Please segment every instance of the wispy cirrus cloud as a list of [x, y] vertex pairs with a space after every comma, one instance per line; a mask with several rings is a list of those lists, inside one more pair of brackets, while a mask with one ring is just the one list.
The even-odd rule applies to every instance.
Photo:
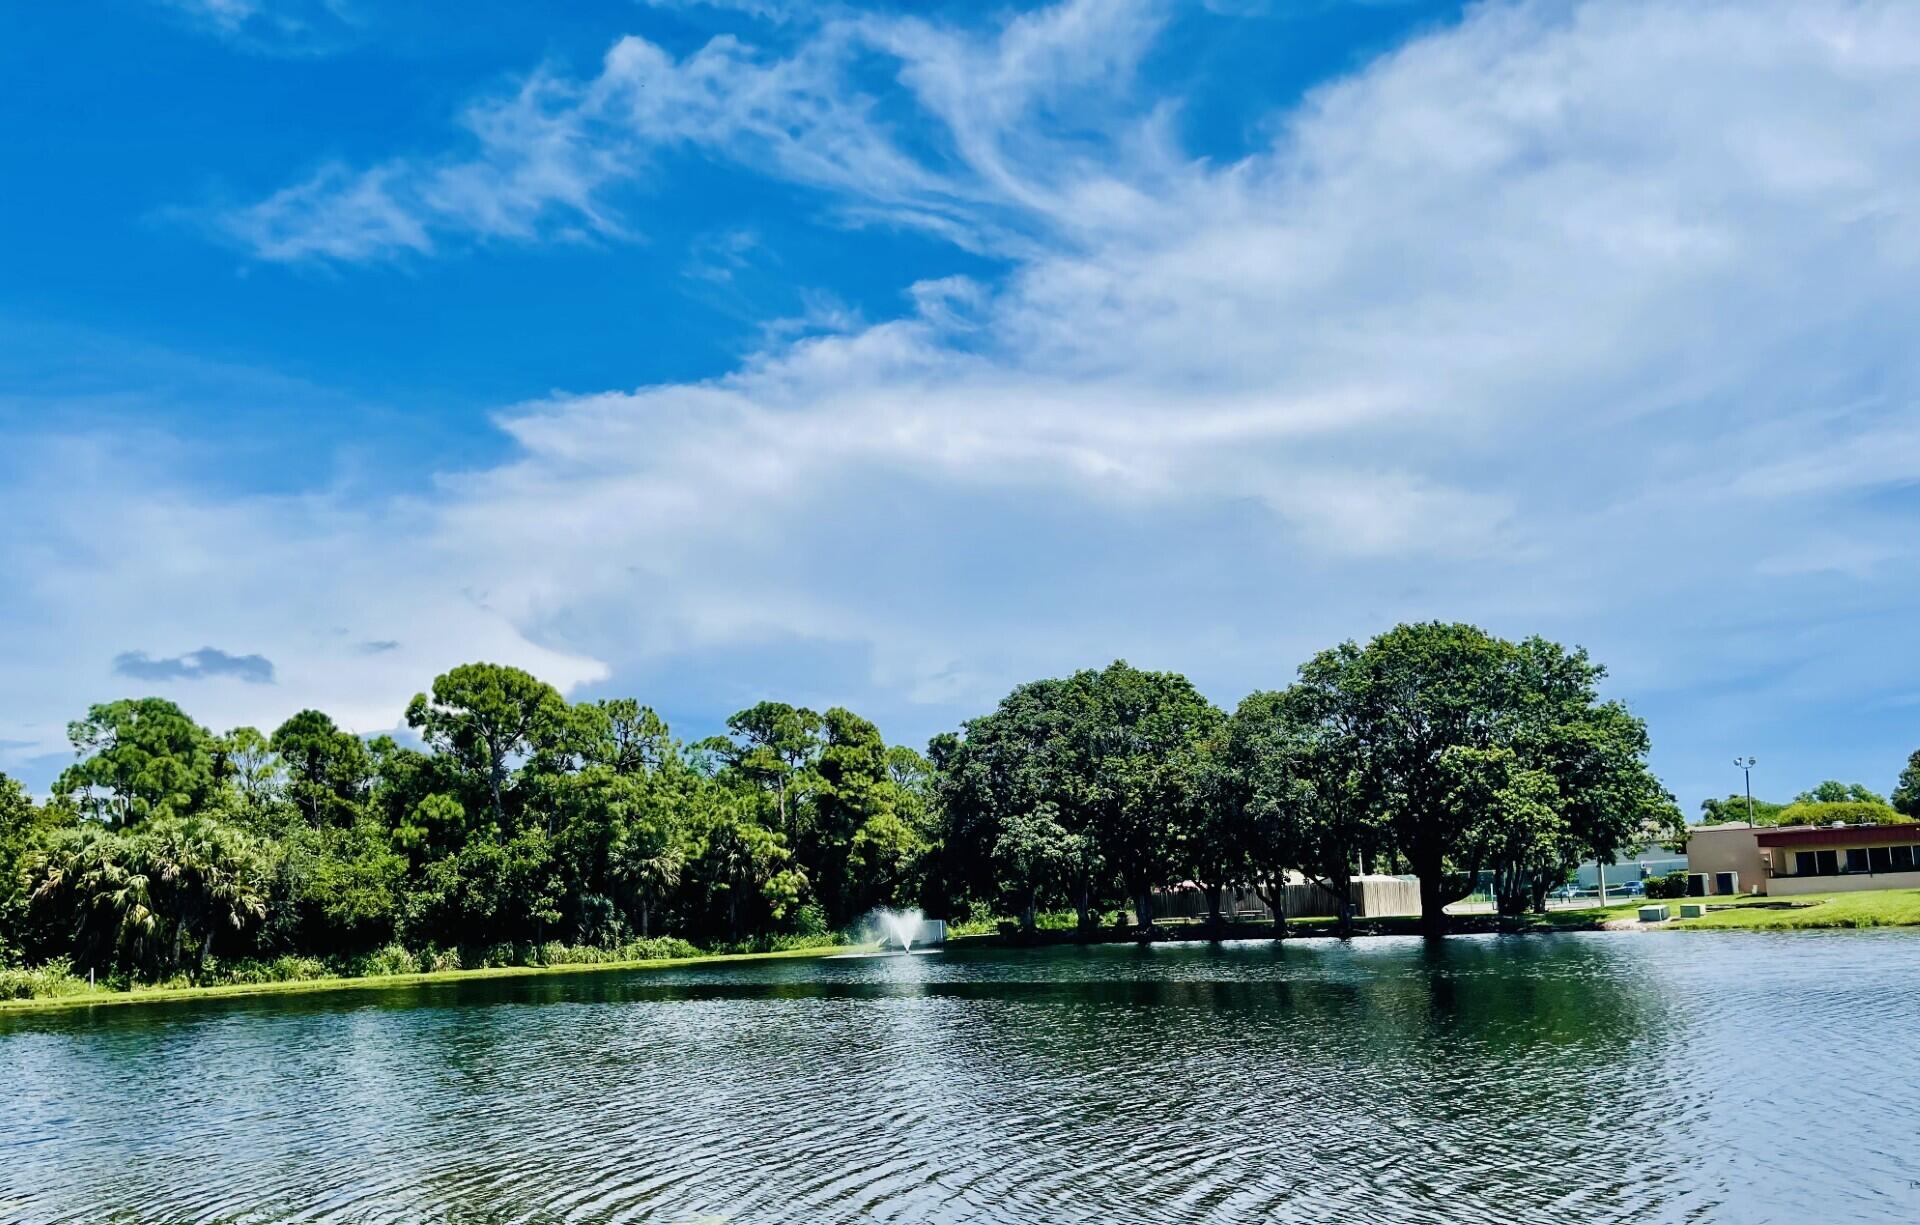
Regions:
[[[784, 51], [769, 51], [723, 34], [682, 58], [637, 35], [617, 40], [592, 78], [574, 79], [541, 67], [511, 93], [474, 102], [458, 118], [467, 138], [462, 152], [394, 159], [357, 170], [336, 163], [220, 220], [226, 232], [262, 260], [352, 262], [424, 254], [447, 242], [620, 235], [626, 225], [604, 198], [611, 187], [645, 176], [661, 151], [694, 148], [840, 197], [849, 217], [916, 226], [974, 247], [1025, 246], [1022, 233], [1038, 221], [1079, 228], [1116, 205], [1120, 181], [1089, 160], [1114, 154], [1117, 143], [1068, 134], [1064, 121], [1127, 129], [1139, 167], [1161, 153], [1151, 119], [1122, 107], [1133, 68], [1163, 20], [1164, 5], [1143, 0], [1076, 0], [1015, 19], [988, 35], [913, 19], [837, 11]], [[892, 64], [891, 89], [915, 106], [911, 119], [892, 120], [854, 78], [874, 56]]]
[[186, 22], [246, 50], [275, 55], [325, 54], [348, 44], [356, 38], [364, 19], [356, 0], [154, 0]]

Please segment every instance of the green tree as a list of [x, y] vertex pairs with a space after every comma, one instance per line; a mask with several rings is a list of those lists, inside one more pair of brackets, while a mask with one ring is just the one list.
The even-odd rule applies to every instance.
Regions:
[[339, 728], [327, 714], [308, 708], [295, 713], [273, 732], [270, 744], [286, 768], [289, 796], [308, 821], [315, 826], [350, 826], [358, 819], [372, 784], [374, 762], [365, 744], [357, 737]]
[[24, 958], [38, 942], [29, 911], [25, 877], [29, 855], [60, 829], [70, 826], [75, 819], [71, 807], [58, 805], [38, 806], [18, 781], [0, 773], [0, 966]]
[[60, 775], [53, 788], [56, 796], [71, 799], [85, 816], [114, 828], [129, 827], [151, 817], [195, 813], [206, 807], [216, 790], [213, 737], [172, 702], [157, 698], [129, 699], [91, 706], [86, 718], [69, 724], [68, 735], [80, 759]]
[[28, 863], [33, 903], [50, 908], [70, 921], [78, 964], [155, 975], [186, 969], [198, 977], [223, 934], [236, 938], [266, 917], [267, 866], [260, 844], [246, 832], [203, 817], [179, 817], [157, 816], [131, 831], [112, 831], [93, 825], [62, 833]]
[[[1512, 644], [1468, 625], [1427, 623], [1397, 626], [1360, 648], [1350, 643], [1323, 653], [1308, 665], [1364, 751], [1355, 778], [1359, 792], [1385, 820], [1393, 848], [1420, 879], [1423, 925], [1430, 934], [1446, 931], [1445, 905], [1469, 892], [1480, 870], [1497, 866], [1491, 857], [1533, 842], [1488, 837], [1487, 813], [1474, 805], [1489, 794], [1484, 776], [1476, 786], [1463, 785], [1462, 761], [1474, 762], [1481, 775], [1492, 759], [1462, 755], [1511, 750], [1515, 769], [1545, 771], [1561, 790], [1562, 853], [1584, 851], [1608, 859], [1650, 825], [1671, 829], [1679, 821], [1670, 799], [1644, 767], [1645, 731], [1625, 710], [1599, 703], [1595, 688], [1604, 671], [1579, 650], [1571, 652], [1538, 638]], [[1513, 783], [1512, 797], [1540, 798], [1533, 780]], [[1607, 782], [1606, 795], [1593, 796], [1594, 777]], [[1514, 807], [1515, 820], [1533, 817], [1532, 808]], [[1529, 870], [1552, 871], [1551, 865], [1533, 864]]]
[[417, 694], [407, 708], [406, 721], [434, 749], [455, 759], [469, 775], [483, 783], [495, 823], [506, 828], [504, 792], [515, 758], [532, 752], [567, 726], [568, 707], [557, 690], [518, 668], [488, 663], [463, 664], [434, 679], [431, 695]]
[[369, 815], [350, 828], [308, 826], [304, 822], [286, 830], [274, 846], [264, 944], [291, 952], [365, 952], [402, 937], [409, 858], [393, 845], [383, 824]]
[[1847, 801], [1798, 801], [1781, 809], [1774, 823], [1779, 825], [1898, 824], [1910, 822], [1914, 819], [1900, 813], [1886, 803]]
[[897, 907], [908, 902], [915, 893], [918, 875], [928, 847], [922, 832], [903, 818], [895, 808], [885, 808], [868, 817], [854, 833], [849, 846], [846, 914], [856, 914], [878, 907]]
[[1073, 682], [1079, 696], [1069, 734], [1068, 790], [1088, 814], [1103, 857], [1116, 870], [1135, 904], [1137, 921], [1144, 928], [1153, 925], [1152, 891], [1170, 880], [1184, 832], [1182, 825], [1198, 808], [1194, 789], [1201, 783], [1195, 757], [1222, 722], [1222, 715], [1179, 674], [1142, 671], [1118, 660], [1103, 671], [1078, 673]]
[[1920, 750], [1916, 750], [1909, 758], [1898, 778], [1890, 799], [1891, 806], [1904, 815], [1920, 819]]
[[643, 775], [667, 769], [680, 760], [680, 745], [673, 739], [665, 721], [653, 710], [632, 699], [619, 698], [578, 705], [589, 734], [585, 754], [588, 764], [602, 766], [620, 775]]
[[1472, 845], [1471, 862], [1491, 865], [1498, 910], [1502, 915], [1518, 915], [1530, 908], [1536, 878], [1562, 876], [1566, 869], [1568, 834], [1557, 810], [1561, 796], [1553, 777], [1544, 770], [1525, 765], [1510, 747], [1478, 748], [1455, 746], [1443, 751], [1442, 767], [1452, 786], [1446, 805], [1454, 811], [1476, 813], [1479, 821], [1467, 834]]
[[718, 737], [705, 742], [704, 747], [717, 754], [731, 771], [773, 797], [776, 811], [775, 829], [786, 835], [794, 830], [797, 795], [803, 795], [812, 778], [812, 768], [821, 750], [822, 716], [808, 709], [766, 700], [733, 715], [726, 721], [731, 737]]
[[1367, 855], [1375, 854], [1385, 835], [1363, 788], [1363, 746], [1350, 721], [1353, 711], [1341, 700], [1339, 656], [1324, 656], [1303, 667], [1301, 681], [1287, 690], [1252, 693], [1236, 710], [1229, 729], [1229, 760], [1247, 807], [1246, 826], [1252, 879], [1274, 913], [1277, 935], [1285, 932], [1286, 883], [1295, 872], [1340, 901], [1339, 932], [1352, 931], [1352, 879]]
[[1810, 790], [1797, 794], [1794, 803], [1858, 803], [1886, 805], [1888, 800], [1858, 783], [1844, 784], [1836, 780], [1825, 780]]
[[739, 940], [746, 925], [778, 921], [797, 907], [807, 883], [803, 873], [795, 866], [784, 836], [757, 823], [741, 797], [716, 786], [708, 790], [694, 820], [689, 858], [689, 871], [713, 908], [723, 915], [728, 940]]
[[637, 932], [643, 938], [652, 935], [652, 918], [681, 885], [689, 851], [685, 834], [671, 810], [650, 805], [617, 825], [609, 850], [609, 879], [631, 907]]
[[1073, 679], [1047, 679], [1018, 686], [999, 702], [994, 711], [966, 722], [964, 736], [942, 735], [930, 743], [936, 832], [934, 866], [947, 899], [995, 897], [1005, 886], [1008, 861], [994, 850], [1011, 823], [1032, 819], [1043, 808], [1069, 839], [1061, 886], [1079, 915], [1082, 930], [1092, 927], [1095, 908], [1109, 899], [1113, 876], [1094, 831], [1090, 789], [1076, 747], [1085, 741], [1078, 728], [1089, 712], [1087, 673]]
[[[1644, 723], [1617, 702], [1598, 702], [1593, 686], [1605, 672], [1579, 652], [1554, 662], [1565, 678], [1561, 684], [1536, 681], [1536, 692], [1545, 698], [1541, 714], [1515, 744], [1526, 766], [1543, 771], [1551, 783], [1552, 805], [1556, 820], [1552, 854], [1524, 865], [1512, 859], [1495, 865], [1508, 868], [1515, 901], [1523, 897], [1528, 909], [1544, 912], [1548, 890], [1572, 878], [1578, 863], [1590, 859], [1611, 865], [1622, 851], [1630, 853], [1652, 844], [1685, 845], [1684, 819], [1672, 795], [1662, 786], [1647, 764], [1651, 741]], [[1551, 658], [1560, 649], [1535, 639], [1521, 645], [1538, 659]]]
[[1058, 819], [1058, 810], [1052, 802], [1044, 801], [1030, 811], [1010, 813], [1000, 825], [1000, 831], [992, 849], [992, 859], [1002, 897], [1017, 917], [1023, 931], [1031, 933], [1036, 927], [1036, 915], [1040, 901], [1062, 886], [1071, 877], [1076, 848], [1073, 836]]
[[873, 905], [890, 903], [912, 869], [924, 840], [900, 815], [903, 796], [891, 773], [895, 761], [875, 724], [841, 707], [829, 709], [822, 719], [824, 739], [813, 768], [815, 783], [811, 802], [797, 824], [794, 839], [797, 858], [832, 925], [838, 928]]
[[1196, 776], [1182, 791], [1189, 801], [1180, 843], [1180, 868], [1200, 886], [1207, 901], [1209, 928], [1217, 932], [1223, 924], [1222, 902], [1225, 891], [1251, 883], [1255, 874], [1246, 776], [1234, 768], [1228, 730], [1224, 725], [1193, 757]]
[[280, 802], [285, 779], [282, 765], [267, 737], [256, 728], [244, 726], [233, 729], [214, 740], [214, 773], [217, 781], [231, 792], [235, 815], [248, 828], [260, 833], [268, 827]]
[[1708, 798], [1701, 803], [1701, 824], [1744, 823], [1748, 821], [1750, 812], [1753, 825], [1769, 825], [1777, 823], [1785, 805], [1756, 798], [1750, 802], [1744, 794], [1732, 794], [1722, 799]]
[[707, 784], [685, 769], [668, 764], [649, 773], [619, 773], [611, 765], [591, 765], [570, 780], [564, 803], [567, 816], [561, 837], [561, 856], [569, 872], [571, 893], [583, 936], [594, 926], [606, 937], [634, 928], [643, 936], [651, 934], [653, 918], [677, 887], [685, 856], [684, 812], [689, 791]]

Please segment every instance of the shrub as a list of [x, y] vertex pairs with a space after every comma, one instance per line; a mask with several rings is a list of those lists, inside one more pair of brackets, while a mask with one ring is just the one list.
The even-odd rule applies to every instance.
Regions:
[[1787, 806], [1779, 815], [1778, 825], [1827, 825], [1835, 823], [1856, 824], [1913, 824], [1913, 818], [1900, 813], [1886, 804], [1861, 801], [1843, 801], [1835, 802], [1801, 801]]
[[824, 910], [818, 903], [810, 902], [799, 907], [795, 914], [794, 925], [797, 932], [804, 936], [816, 936], [828, 934], [829, 928]]
[[501, 943], [467, 950], [462, 953], [462, 963], [471, 968], [494, 968], [532, 964], [531, 947], [523, 951], [512, 944]]
[[1682, 871], [1673, 871], [1663, 875], [1649, 878], [1645, 883], [1645, 896], [1649, 899], [1674, 899], [1686, 897], [1688, 885], [1687, 874]]
[[686, 941], [675, 937], [656, 937], [630, 940], [614, 946], [568, 945], [558, 942], [549, 942], [540, 948], [540, 965], [594, 965], [692, 957], [699, 955], [700, 950]]
[[368, 976], [390, 976], [418, 973], [422, 967], [420, 959], [407, 949], [397, 944], [388, 944], [359, 960], [353, 968], [354, 974]]
[[90, 988], [87, 980], [73, 974], [70, 961], [65, 958], [58, 958], [37, 967], [27, 968], [0, 968], [0, 1000], [49, 998], [86, 993]]
[[[200, 978], [203, 985], [238, 985], [301, 981], [331, 976], [336, 972], [320, 959], [288, 954], [269, 960], [241, 959], [230, 961], [210, 961]], [[179, 985], [189, 985], [183, 979]]]

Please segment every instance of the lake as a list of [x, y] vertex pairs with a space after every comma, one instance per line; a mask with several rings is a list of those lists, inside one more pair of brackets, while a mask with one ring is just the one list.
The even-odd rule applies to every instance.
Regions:
[[1920, 932], [1594, 933], [1542, 936], [1129, 946], [764, 962], [665, 972], [618, 972], [0, 1017], [0, 1221], [1087, 1221], [1910, 1221], [1920, 1218]]

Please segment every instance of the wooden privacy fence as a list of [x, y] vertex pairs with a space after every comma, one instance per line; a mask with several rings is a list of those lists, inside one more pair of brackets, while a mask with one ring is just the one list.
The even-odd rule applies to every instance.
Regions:
[[[1395, 876], [1366, 876], [1353, 879], [1351, 893], [1356, 917], [1417, 915], [1421, 912], [1418, 878]], [[1338, 895], [1315, 883], [1296, 880], [1284, 886], [1283, 908], [1288, 919], [1339, 915]], [[1154, 893], [1155, 918], [1203, 919], [1209, 914], [1205, 892], [1196, 885], [1187, 883]], [[1222, 893], [1221, 912], [1227, 918], [1272, 918], [1272, 911], [1260, 894], [1251, 890], [1228, 889]]]

